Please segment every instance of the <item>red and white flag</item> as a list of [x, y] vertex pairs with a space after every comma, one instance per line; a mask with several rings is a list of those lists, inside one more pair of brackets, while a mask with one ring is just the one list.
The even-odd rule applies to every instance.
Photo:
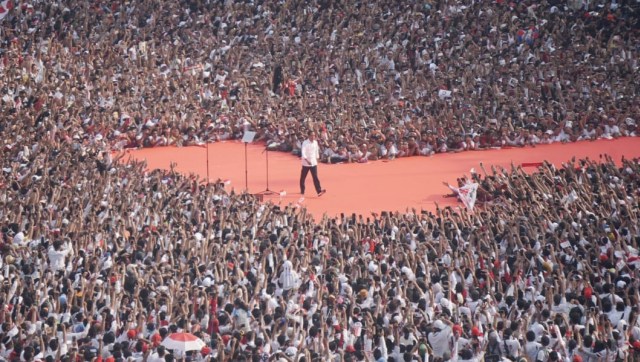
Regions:
[[0, 3], [0, 21], [2, 21], [8, 14], [10, 10], [14, 8], [13, 0], [2, 0]]
[[478, 183], [473, 183], [469, 182], [461, 187], [456, 187], [449, 184], [447, 186], [454, 192], [469, 211], [473, 210], [476, 201], [477, 195]]
[[470, 211], [473, 210], [476, 201], [477, 195], [478, 183], [468, 183], [458, 189], [458, 195], [460, 199], [463, 203]]
[[[640, 268], [640, 257], [633, 255], [629, 257], [628, 257], [626, 261], [627, 264], [630, 265], [634, 266], [636, 268]], [[620, 267], [619, 269], [621, 269]]]

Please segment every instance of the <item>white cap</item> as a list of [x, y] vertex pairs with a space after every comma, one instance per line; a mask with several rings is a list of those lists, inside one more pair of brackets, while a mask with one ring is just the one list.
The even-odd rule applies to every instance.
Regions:
[[451, 309], [451, 302], [446, 298], [442, 298], [440, 301], [440, 305], [444, 308], [449, 309]]
[[437, 329], [441, 330], [445, 329], [445, 325], [441, 320], [437, 320], [433, 323], [433, 327]]

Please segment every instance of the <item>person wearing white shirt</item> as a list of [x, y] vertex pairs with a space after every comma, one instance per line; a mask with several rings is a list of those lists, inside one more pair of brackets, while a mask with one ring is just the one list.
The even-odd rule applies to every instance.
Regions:
[[300, 179], [300, 190], [303, 197], [305, 193], [305, 180], [310, 170], [316, 191], [319, 197], [326, 192], [321, 186], [317, 171], [317, 167], [319, 156], [319, 146], [316, 137], [316, 133], [313, 131], [309, 131], [307, 139], [303, 143], [301, 149], [302, 167]]
[[56, 240], [53, 244], [48, 251], [49, 265], [52, 271], [56, 272], [65, 269], [65, 260], [66, 256], [70, 253], [71, 249], [60, 240]]
[[[453, 334], [452, 329], [450, 325], [446, 324], [441, 320], [436, 320], [433, 324], [434, 331], [430, 333], [427, 338], [430, 345], [432, 349], [434, 357], [443, 358], [445, 354], [451, 355], [453, 348]], [[446, 322], [450, 323], [449, 321]]]
[[586, 128], [583, 128], [581, 136], [577, 139], [580, 140], [595, 140], [597, 137], [597, 132], [595, 128], [594, 127], [593, 123], [587, 123]]
[[565, 297], [559, 294], [555, 294], [553, 297], [553, 303], [551, 307], [551, 312], [554, 313], [559, 313], [565, 316], [568, 316], [570, 310], [573, 306], [572, 304], [568, 303]]
[[[380, 146], [379, 153], [381, 158], [389, 159], [393, 159], [397, 157], [398, 152], [397, 148], [393, 141], [389, 140], [387, 140], [384, 144]], [[431, 152], [431, 150], [428, 151]]]
[[157, 350], [151, 354], [147, 360], [147, 362], [161, 362], [165, 361], [164, 354], [165, 356], [165, 350], [164, 346], [159, 346]]
[[626, 307], [624, 303], [625, 302], [617, 302], [614, 310], [613, 308], [610, 312], [606, 313], [607, 316], [612, 325], [617, 325], [619, 321], [623, 320], [625, 316], [626, 312], [625, 311]]
[[520, 356], [522, 352], [522, 349], [520, 343], [512, 334], [511, 329], [504, 330], [504, 333], [500, 345], [502, 351], [502, 355], [506, 357], [511, 359], [515, 359], [515, 357]]
[[610, 139], [618, 137], [621, 135], [619, 126], [615, 123], [615, 118], [608, 118], [608, 123], [604, 125], [604, 127], [603, 138]]
[[567, 127], [566, 127], [562, 129], [561, 129], [559, 133], [555, 136], [554, 141], [557, 142], [568, 142], [571, 140], [572, 132], [571, 128]]
[[536, 341], [536, 334], [532, 330], [528, 330], [526, 334], [526, 338], [527, 342], [525, 344], [524, 348], [525, 354], [529, 361], [535, 361], [539, 350], [542, 348], [542, 345]]

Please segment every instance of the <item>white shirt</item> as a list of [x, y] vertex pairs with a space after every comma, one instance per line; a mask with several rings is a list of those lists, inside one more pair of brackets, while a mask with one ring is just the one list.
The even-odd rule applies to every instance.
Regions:
[[566, 316], [568, 316], [570, 309], [574, 306], [571, 304], [566, 302], [566, 298], [563, 297], [559, 305], [552, 304], [551, 311], [555, 313], [560, 313]]
[[323, 155], [328, 159], [332, 157], [337, 156], [338, 156], [338, 153], [334, 151], [334, 150], [329, 147], [328, 147], [324, 150]]
[[154, 353], [150, 355], [147, 361], [150, 362], [164, 362], [165, 360], [165, 358], [161, 358], [158, 354], [159, 353], [155, 352]]
[[48, 254], [50, 265], [51, 270], [56, 271], [65, 269], [65, 259], [71, 250], [66, 247], [66, 244], [64, 244], [60, 251], [55, 250], [53, 246], [49, 247]]
[[525, 347], [525, 353], [529, 359], [531, 361], [535, 361], [539, 350], [542, 346], [539, 343], [535, 342], [526, 342]]
[[617, 311], [614, 305], [614, 309], [608, 313], [605, 314], [607, 315], [609, 320], [613, 326], [616, 326], [620, 320], [624, 317], [624, 311]]
[[319, 146], [317, 140], [312, 141], [308, 139], [303, 142], [301, 149], [302, 165], [308, 167], [317, 166], [319, 157]]
[[620, 130], [618, 126], [614, 124], [615, 125], [608, 125], [608, 124], [604, 126], [604, 136], [619, 136], [620, 134]]
[[239, 308], [234, 310], [232, 313], [234, 320], [236, 320], [236, 329], [242, 330], [242, 331], [246, 332], [250, 330], [250, 326], [248, 316], [248, 312], [243, 309]]
[[451, 353], [452, 348], [452, 330], [450, 326], [446, 326], [443, 330], [435, 332], [430, 333], [428, 336], [428, 340], [431, 346], [435, 357], [442, 357], [447, 352]]
[[520, 352], [521, 348], [519, 341], [517, 339], [513, 338], [508, 338], [510, 339], [502, 340], [501, 343], [501, 348], [504, 352], [502, 353], [508, 356], [519, 356], [521, 351]]
[[382, 157], [387, 157], [385, 156], [394, 157], [398, 154], [398, 151], [395, 145], [393, 144], [388, 148], [384, 145], [383, 144], [380, 148], [380, 153]]

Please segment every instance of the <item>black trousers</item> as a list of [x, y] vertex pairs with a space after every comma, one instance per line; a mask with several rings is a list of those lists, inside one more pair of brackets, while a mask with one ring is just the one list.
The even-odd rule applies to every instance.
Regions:
[[311, 173], [316, 191], [318, 194], [322, 190], [318, 176], [317, 170], [317, 166], [302, 166], [301, 174], [300, 179], [300, 188], [301, 194], [305, 194], [305, 181], [307, 176], [310, 170]]

